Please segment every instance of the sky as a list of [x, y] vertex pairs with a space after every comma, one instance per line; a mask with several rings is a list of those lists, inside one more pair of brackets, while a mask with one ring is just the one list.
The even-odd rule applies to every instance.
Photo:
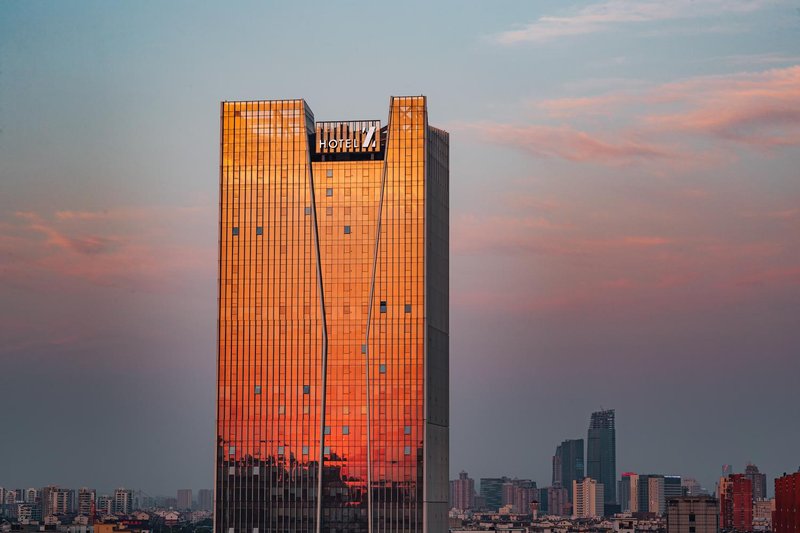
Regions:
[[592, 410], [617, 409], [617, 470], [690, 476], [712, 490], [724, 463], [741, 472], [750, 460], [771, 478], [800, 466], [800, 387], [800, 0], [543, 0], [363, 2], [56, 2], [11, 0], [0, 3], [0, 473], [0, 486], [133, 487], [154, 495], [210, 487], [213, 481], [219, 101], [304, 97], [319, 120], [386, 119], [389, 95], [426, 94], [431, 124], [449, 130], [451, 195], [451, 478], [463, 469], [473, 477], [517, 476], [549, 485], [552, 453], [563, 439], [585, 437]]

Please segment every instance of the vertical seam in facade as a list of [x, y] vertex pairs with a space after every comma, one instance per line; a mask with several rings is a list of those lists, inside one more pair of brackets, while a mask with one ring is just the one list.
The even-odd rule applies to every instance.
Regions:
[[390, 112], [387, 127], [387, 134], [385, 142], [384, 160], [378, 208], [372, 270], [371, 274], [364, 348], [365, 362], [367, 418], [367, 471], [368, 533], [372, 533], [373, 529], [372, 475], [371, 430], [371, 392], [369, 342], [374, 296], [375, 282], [382, 221], [382, 216], [385, 186], [388, 170], [388, 157], [392, 118], [391, 99], [390, 102]]
[[315, 529], [317, 533], [321, 533], [322, 521], [322, 494], [325, 428], [325, 421], [327, 377], [327, 345], [328, 339], [324, 292], [323, 273], [321, 259], [321, 252], [317, 220], [317, 209], [315, 199], [313, 172], [310, 156], [310, 146], [308, 142], [308, 133], [306, 129], [306, 147], [308, 170], [308, 175], [315, 246], [316, 252], [317, 274], [317, 284], [319, 295], [322, 325], [321, 381], [320, 402], [320, 430], [319, 459], [317, 467], [318, 482], [317, 486], [316, 519]]

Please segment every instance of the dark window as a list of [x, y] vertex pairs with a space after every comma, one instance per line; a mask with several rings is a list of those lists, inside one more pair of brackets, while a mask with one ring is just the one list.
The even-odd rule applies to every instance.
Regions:
[[696, 529], [694, 526], [690, 526], [689, 529], [689, 533], [695, 533]]
[[407, 425], [404, 428], [404, 434], [408, 435], [411, 434], [411, 426]]
[[311, 215], [311, 207], [305, 207], [304, 210], [305, 215]]
[[232, 235], [234, 236], [238, 236], [239, 234], [239, 228], [237, 227], [233, 227], [232, 230]]
[[412, 308], [411, 304], [405, 304], [405, 305], [404, 309], [405, 313], [411, 313]]
[[325, 435], [329, 435], [331, 431], [330, 428], [330, 426], [324, 426], [324, 433]]
[[404, 454], [406, 455], [410, 455], [411, 453], [411, 447], [409, 446], [405, 446], [404, 449]]
[[346, 425], [342, 427], [342, 434], [345, 435], [349, 435], [349, 426]]
[[380, 312], [382, 313], [386, 313], [387, 311], [387, 302], [385, 301], [381, 301], [380, 304]]
[[333, 170], [331, 169], [327, 169], [326, 172], [326, 177], [331, 178], [333, 177]]
[[303, 394], [310, 394], [310, 385], [303, 385]]
[[263, 228], [262, 226], [258, 226], [257, 228], [256, 226], [256, 235], [263, 235]]
[[380, 364], [379, 367], [379, 371], [381, 374], [385, 374], [386, 372], [386, 365], [384, 364]]
[[307, 446], [302, 446], [302, 455], [308, 455], [309, 453], [309, 447]]
[[326, 196], [331, 197], [333, 196], [333, 188], [327, 188], [326, 191]]
[[351, 232], [351, 226], [347, 225], [345, 226], [344, 227], [344, 234], [350, 234]]
[[361, 347], [361, 352], [362, 354], [366, 354], [367, 352], [367, 346], [366, 344], [362, 344]]
[[261, 394], [261, 385], [255, 385], [255, 394]]
[[696, 515], [694, 514], [689, 514], [689, 522], [695, 522], [696, 520]]
[[284, 455], [284, 446], [278, 446], [278, 455], [280, 456]]
[[324, 449], [324, 454], [326, 455], [330, 455], [330, 446], [325, 446]]

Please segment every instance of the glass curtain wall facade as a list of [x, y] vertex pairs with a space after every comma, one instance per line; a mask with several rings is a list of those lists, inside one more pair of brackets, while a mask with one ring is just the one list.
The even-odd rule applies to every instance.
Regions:
[[605, 503], [616, 504], [616, 450], [615, 427], [615, 411], [611, 409], [592, 413], [588, 433], [588, 442], [586, 466], [586, 476], [596, 480], [604, 485], [604, 493]]
[[448, 423], [449, 223], [448, 134], [428, 125], [425, 97], [392, 97], [387, 127], [376, 121], [317, 123], [305, 100], [224, 102], [221, 111], [218, 388], [215, 529], [218, 533], [409, 531], [446, 531], [448, 487]]

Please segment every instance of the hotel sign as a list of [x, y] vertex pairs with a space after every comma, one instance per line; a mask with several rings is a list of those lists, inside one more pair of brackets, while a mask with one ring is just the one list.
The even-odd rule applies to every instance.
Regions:
[[380, 135], [380, 121], [374, 120], [370, 121], [332, 122], [318, 122], [316, 126], [315, 153], [367, 153], [380, 151], [381, 140]]

